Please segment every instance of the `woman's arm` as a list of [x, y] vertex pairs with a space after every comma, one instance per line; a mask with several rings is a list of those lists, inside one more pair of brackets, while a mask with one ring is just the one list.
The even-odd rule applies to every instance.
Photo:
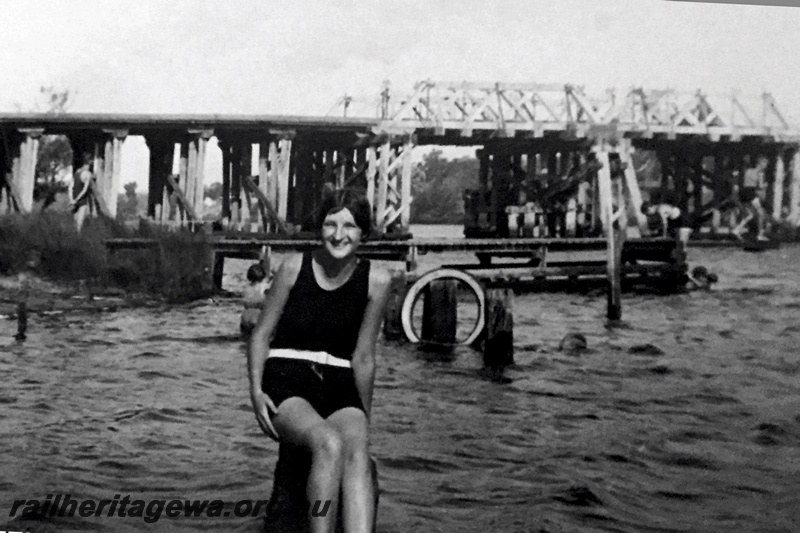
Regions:
[[273, 438], [277, 440], [277, 435], [271, 423], [269, 416], [269, 411], [275, 411], [276, 407], [263, 391], [261, 387], [263, 376], [264, 365], [269, 353], [269, 345], [278, 322], [281, 316], [290, 292], [297, 278], [301, 263], [302, 257], [298, 255], [286, 259], [279, 268], [272, 285], [266, 294], [264, 304], [251, 336], [248, 346], [248, 372], [250, 387], [250, 395], [256, 417], [263, 431]]
[[83, 184], [82, 189], [76, 198], [74, 195], [75, 187], [75, 183], [74, 179], [71, 185], [70, 204], [72, 205], [76, 204], [86, 195], [91, 184], [91, 180], [93, 179], [93, 174], [88, 171], [79, 171], [79, 177]]
[[391, 277], [385, 270], [373, 269], [370, 274], [369, 285], [369, 297], [362, 322], [357, 343], [352, 359], [352, 366], [358, 391], [368, 417], [370, 416], [375, 372], [375, 346], [383, 319], [390, 285]]

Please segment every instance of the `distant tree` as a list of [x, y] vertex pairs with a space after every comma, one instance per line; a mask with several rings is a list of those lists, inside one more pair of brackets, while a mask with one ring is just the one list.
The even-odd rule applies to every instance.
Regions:
[[[42, 202], [42, 210], [54, 202], [56, 193], [67, 191], [69, 177], [67, 170], [72, 165], [73, 153], [71, 146], [67, 137], [62, 135], [44, 135], [41, 140], [38, 153], [36, 167], [36, 179], [34, 187], [34, 200]], [[68, 103], [70, 96], [70, 90], [57, 91], [53, 86], [46, 87], [42, 86], [40, 90], [40, 96], [42, 103], [35, 106], [34, 111], [56, 115], [66, 113]]]
[[437, 223], [456, 224], [462, 222], [464, 213], [463, 190], [477, 187], [477, 178], [479, 165], [477, 159], [470, 157], [451, 159], [443, 158], [441, 150], [433, 150], [423, 158], [422, 162], [416, 166], [412, 174], [412, 190], [411, 223]]
[[133, 220], [137, 219], [139, 215], [138, 210], [139, 201], [136, 193], [137, 183], [133, 182], [130, 182], [124, 185], [125, 194], [120, 196], [118, 201], [117, 218], [120, 220]]

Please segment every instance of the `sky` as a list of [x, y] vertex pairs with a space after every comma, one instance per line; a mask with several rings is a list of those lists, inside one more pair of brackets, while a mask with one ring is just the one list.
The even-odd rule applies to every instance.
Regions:
[[[417, 80], [583, 84], [587, 93], [600, 95], [605, 88], [670, 88], [683, 91], [725, 92], [735, 89], [748, 96], [771, 92], [791, 124], [800, 126], [800, 7], [706, 3], [664, 0], [367, 0], [218, 0], [0, 0], [0, 66], [0, 113], [41, 107], [40, 86], [70, 91], [69, 112], [290, 114], [295, 115], [340, 115], [336, 104], [346, 93], [354, 97], [359, 109], [374, 110], [383, 80], [389, 80], [393, 94], [408, 94]], [[140, 167], [147, 151], [140, 139], [129, 138], [123, 158], [123, 182], [134, 180], [144, 185]], [[212, 168], [218, 158], [210, 152]]]

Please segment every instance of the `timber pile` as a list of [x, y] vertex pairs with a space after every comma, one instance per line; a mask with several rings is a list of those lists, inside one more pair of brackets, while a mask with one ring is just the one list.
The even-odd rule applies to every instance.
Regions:
[[[279, 457], [274, 474], [273, 488], [266, 514], [264, 531], [271, 533], [303, 533], [309, 531], [308, 510], [310, 505], [306, 497], [306, 484], [310, 468], [310, 458], [308, 453], [303, 450], [281, 443], [279, 450]], [[372, 459], [372, 477], [375, 497], [376, 517], [379, 498], [379, 491], [376, 462]], [[342, 532], [342, 515], [339, 511], [336, 532]], [[324, 510], [324, 504], [317, 509]]]

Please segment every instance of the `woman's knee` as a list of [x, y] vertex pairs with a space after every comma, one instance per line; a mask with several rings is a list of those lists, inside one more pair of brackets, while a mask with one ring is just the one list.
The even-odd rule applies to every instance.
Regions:
[[326, 459], [327, 460], [341, 459], [342, 457], [344, 446], [343, 440], [335, 428], [327, 426], [322, 426], [315, 430], [310, 441], [310, 445], [312, 454]]
[[344, 448], [343, 451], [343, 458], [347, 464], [367, 465], [370, 457], [369, 453], [368, 440], [367, 435], [351, 435], [343, 441]]

